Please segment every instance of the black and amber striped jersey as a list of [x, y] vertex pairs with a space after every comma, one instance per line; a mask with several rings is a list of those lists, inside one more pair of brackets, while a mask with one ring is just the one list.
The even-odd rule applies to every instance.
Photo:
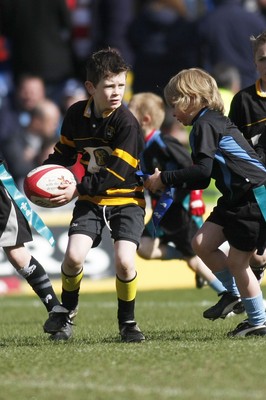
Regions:
[[266, 157], [265, 155], [266, 151], [266, 93], [262, 91], [259, 78], [255, 84], [243, 89], [236, 94], [232, 100], [230, 108], [229, 117], [237, 126], [244, 136], [255, 149], [261, 157], [261, 158], [265, 163]]
[[139, 167], [139, 156], [144, 148], [144, 141], [140, 126], [134, 116], [123, 104], [115, 110], [104, 112], [101, 118], [96, 118], [93, 112], [93, 101], [91, 99], [78, 102], [71, 106], [68, 110], [62, 124], [59, 142], [54, 146], [54, 153], [49, 155], [44, 164], [59, 164], [67, 167], [73, 166], [80, 154], [80, 162], [84, 168], [84, 175], [81, 181], [77, 186], [80, 200], [87, 200], [99, 205], [114, 205], [136, 204], [144, 208], [145, 204], [143, 188], [138, 185], [135, 174]]

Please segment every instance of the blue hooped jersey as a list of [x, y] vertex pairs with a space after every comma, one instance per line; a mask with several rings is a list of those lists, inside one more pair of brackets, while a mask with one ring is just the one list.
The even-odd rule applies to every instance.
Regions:
[[190, 143], [192, 150], [192, 158], [195, 164], [200, 157], [208, 157], [213, 160], [213, 164], [211, 176], [215, 181], [216, 186], [223, 195], [224, 200], [233, 203], [237, 203], [246, 197], [251, 189], [266, 184], [266, 171], [265, 166], [261, 163], [257, 154], [234, 124], [229, 119], [218, 112], [213, 110], [206, 109], [193, 121], [193, 128], [190, 135]]

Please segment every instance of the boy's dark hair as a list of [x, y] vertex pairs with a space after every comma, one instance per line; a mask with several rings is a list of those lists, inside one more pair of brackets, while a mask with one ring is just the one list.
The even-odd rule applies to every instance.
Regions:
[[112, 48], [106, 48], [108, 49], [103, 49], [93, 53], [87, 61], [86, 68], [87, 75], [86, 78], [87, 80], [92, 82], [95, 87], [103, 77], [104, 78], [111, 74], [118, 74], [122, 72], [127, 72], [130, 68], [125, 62], [122, 57], [118, 51]]

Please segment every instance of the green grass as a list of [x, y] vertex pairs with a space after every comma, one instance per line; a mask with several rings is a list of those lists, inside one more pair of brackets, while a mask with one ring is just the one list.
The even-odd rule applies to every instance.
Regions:
[[208, 205], [211, 209], [217, 203], [217, 199], [221, 196], [221, 194], [218, 190], [215, 185], [215, 181], [212, 179], [208, 188], [204, 190], [203, 195], [204, 200], [207, 206]]
[[52, 343], [42, 331], [42, 325], [47, 316], [45, 310], [36, 297], [1, 297], [0, 349], [0, 400], [154, 400], [187, 399], [206, 400], [265, 399], [266, 338], [248, 338], [228, 339], [225, 334], [245, 317], [239, 316], [213, 322], [204, 320], [201, 313], [218, 299], [208, 287], [200, 290], [192, 289], [169, 291], [138, 292], [136, 314], [138, 322], [147, 338], [146, 342], [138, 344], [121, 344], [117, 331], [116, 316], [116, 302], [114, 293], [92, 294], [80, 294], [80, 311], [77, 317], [74, 338], [65, 343]]

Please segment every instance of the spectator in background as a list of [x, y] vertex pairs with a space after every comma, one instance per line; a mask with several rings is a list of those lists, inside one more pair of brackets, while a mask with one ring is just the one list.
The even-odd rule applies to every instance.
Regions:
[[[0, 103], [2, 98], [8, 96], [12, 90], [13, 86], [13, 82], [10, 64], [10, 52], [8, 40], [3, 36], [2, 37], [0, 33]], [[1, 24], [1, 19], [0, 22]]]
[[29, 125], [25, 127], [21, 127], [16, 130], [10, 135], [2, 141], [1, 147], [3, 155], [7, 163], [10, 172], [19, 188], [22, 189], [23, 185], [23, 181], [28, 172], [41, 164], [38, 163], [40, 157], [40, 153], [47, 142], [54, 140], [55, 143], [58, 139], [57, 134], [61, 118], [60, 110], [56, 103], [48, 99], [44, 99], [37, 104], [31, 111], [31, 119]]
[[92, 15], [91, 6], [92, 0], [75, 0], [73, 1], [67, 1], [71, 16], [71, 21], [72, 29], [71, 40], [72, 44], [75, 67], [75, 77], [83, 82], [85, 71], [84, 65], [87, 58], [91, 51], [91, 33]]
[[235, 94], [240, 90], [241, 86], [241, 78], [238, 69], [234, 67], [221, 62], [214, 66], [212, 74], [217, 83], [222, 99], [224, 103], [225, 109], [224, 115], [229, 115], [230, 105], [232, 100]]
[[128, 64], [132, 64], [133, 56], [132, 51], [128, 43], [127, 34], [128, 27], [134, 16], [135, 0], [91, 0], [92, 22], [92, 52], [96, 51], [103, 48], [108, 47], [116, 48]]
[[241, 88], [252, 84], [256, 79], [257, 75], [251, 53], [250, 43], [249, 39], [251, 35], [257, 35], [265, 29], [265, 20], [261, 14], [257, 12], [250, 12], [242, 5], [241, 0], [213, 0], [214, 9], [203, 16], [198, 22], [198, 36], [200, 41], [199, 46], [199, 65], [212, 74], [214, 66], [221, 62], [236, 67], [239, 71], [241, 78]]
[[46, 88], [43, 79], [39, 76], [25, 74], [19, 77], [18, 82], [17, 90], [15, 94], [13, 108], [18, 117], [19, 123], [22, 127], [26, 127], [30, 122], [31, 116], [31, 112], [35, 107], [39, 103], [46, 98]]
[[256, 0], [258, 9], [264, 18], [266, 23], [266, 0]]
[[181, 69], [191, 67], [195, 65], [197, 61], [197, 51], [196, 47], [197, 39], [195, 33], [195, 26], [193, 22], [181, 16], [175, 8], [169, 5], [164, 0], [153, 0], [144, 5], [140, 12], [136, 15], [129, 28], [128, 34], [129, 42], [132, 47], [134, 54], [133, 73], [134, 71], [133, 91], [134, 93], [150, 91], [159, 95], [162, 95], [163, 88], [170, 77], [176, 73]]
[[63, 114], [65, 114], [68, 108], [73, 104], [78, 101], [87, 99], [88, 95], [86, 90], [84, 84], [79, 81], [75, 79], [71, 79], [66, 82], [62, 92], [61, 106], [61, 110]]
[[31, 75], [22, 75], [19, 80], [12, 97], [4, 97], [0, 106], [0, 143], [1, 145], [3, 140], [8, 139], [16, 132], [23, 128], [25, 128], [29, 125], [31, 117], [31, 112], [38, 103], [46, 98], [45, 86], [43, 80], [39, 76]]
[[[128, 65], [132, 65], [133, 59], [133, 53], [128, 41], [127, 34], [128, 28], [134, 16], [135, 10], [135, 0], [91, 0], [91, 12], [92, 24], [91, 26], [92, 52], [98, 51], [100, 49], [110, 47], [117, 49], [128, 64]], [[123, 99], [123, 103], [127, 103], [132, 95], [132, 71], [129, 71], [127, 75], [126, 88], [125, 94]]]
[[196, 20], [212, 9], [213, 9], [213, 5], [212, 0], [184, 0], [184, 2], [186, 9], [186, 14], [187, 18], [188, 18], [195, 21]]
[[28, 73], [38, 75], [44, 80], [47, 90], [47, 95], [57, 101], [62, 86], [66, 80], [73, 75], [74, 71], [73, 53], [71, 43], [71, 24], [70, 13], [65, 0], [55, 0], [51, 1], [43, 0], [11, 0], [1, 0], [1, 33], [7, 37], [10, 41], [12, 48], [11, 56], [12, 68], [16, 85], [18, 77], [23, 74]]

